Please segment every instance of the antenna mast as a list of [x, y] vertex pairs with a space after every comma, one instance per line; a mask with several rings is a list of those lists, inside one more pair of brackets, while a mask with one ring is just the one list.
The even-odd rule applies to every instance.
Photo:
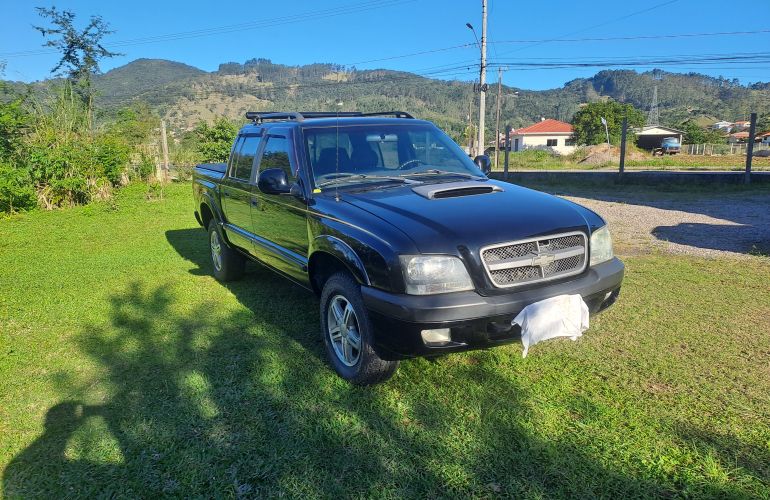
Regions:
[[659, 125], [659, 119], [658, 96], [658, 86], [654, 86], [652, 102], [647, 119], [646, 126], [654, 126]]
[[[653, 97], [646, 124], [648, 126], [655, 126], [659, 125], [660, 119], [659, 115], [658, 98], [658, 88], [657, 83], [653, 89]], [[654, 69], [652, 73], [653, 80], [658, 81], [662, 80], [662, 73], [659, 69]]]

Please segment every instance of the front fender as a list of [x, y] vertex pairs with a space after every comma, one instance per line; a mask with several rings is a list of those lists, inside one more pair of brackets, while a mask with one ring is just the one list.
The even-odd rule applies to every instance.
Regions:
[[347, 268], [359, 283], [369, 286], [371, 283], [367, 272], [362, 260], [352, 247], [342, 240], [334, 236], [328, 235], [319, 235], [311, 242], [310, 254], [311, 260], [314, 253], [319, 252], [323, 252], [332, 256], [340, 260]]

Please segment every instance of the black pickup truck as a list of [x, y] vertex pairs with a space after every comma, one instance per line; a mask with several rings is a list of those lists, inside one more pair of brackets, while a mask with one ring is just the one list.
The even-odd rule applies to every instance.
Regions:
[[193, 184], [196, 220], [208, 231], [214, 275], [222, 281], [240, 278], [246, 258], [255, 260], [320, 296], [321, 331], [331, 364], [340, 376], [358, 385], [382, 382], [394, 373], [400, 359], [495, 346], [518, 340], [521, 330], [511, 320], [528, 304], [561, 294], [580, 294], [593, 314], [617, 301], [625, 266], [614, 256], [608, 227], [599, 215], [574, 203], [547, 194], [487, 178], [488, 158], [479, 156], [473, 161], [446, 135], [430, 122], [415, 119], [404, 112], [372, 113], [251, 113], [236, 139], [228, 163], [197, 165]]

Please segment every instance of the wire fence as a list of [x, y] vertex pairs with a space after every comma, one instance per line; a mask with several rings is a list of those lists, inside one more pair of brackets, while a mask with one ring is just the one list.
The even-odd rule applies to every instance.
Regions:
[[[707, 144], [683, 144], [681, 149], [682, 153], [693, 155], [715, 156], [716, 155], [745, 155], [747, 150], [747, 143], [733, 143]], [[765, 150], [770, 150], [770, 143], [759, 142], [754, 144], [754, 152]]]

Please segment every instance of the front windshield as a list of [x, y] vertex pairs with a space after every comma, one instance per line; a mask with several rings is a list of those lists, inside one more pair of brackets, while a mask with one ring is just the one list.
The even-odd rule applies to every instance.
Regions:
[[353, 178], [363, 179], [367, 178], [425, 176], [430, 175], [485, 176], [455, 142], [433, 125], [408, 123], [403, 124], [365, 124], [346, 126], [311, 127], [304, 129], [304, 138], [308, 156], [316, 185], [336, 179]]

